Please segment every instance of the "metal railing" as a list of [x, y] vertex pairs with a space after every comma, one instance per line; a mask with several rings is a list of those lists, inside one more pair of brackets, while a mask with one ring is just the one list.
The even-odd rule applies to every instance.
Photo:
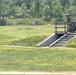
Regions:
[[55, 33], [67, 33], [67, 24], [60, 25], [56, 24], [55, 25]]

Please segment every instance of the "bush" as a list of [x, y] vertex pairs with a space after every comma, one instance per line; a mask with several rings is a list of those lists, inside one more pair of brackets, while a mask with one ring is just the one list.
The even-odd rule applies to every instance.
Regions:
[[54, 18], [52, 19], [51, 20], [51, 24], [55, 24], [55, 23], [57, 20], [58, 19]]
[[43, 18], [23, 18], [25, 19], [21, 18], [16, 18], [18, 19], [7, 19], [7, 23], [5, 24], [10, 25], [14, 25], [12, 24], [15, 20], [17, 26], [18, 25], [32, 25], [33, 21], [37, 21], [38, 23], [38, 25], [44, 25], [48, 23], [48, 22], [43, 20]]
[[0, 26], [2, 26], [6, 25], [6, 20], [4, 19], [0, 19]]
[[66, 23], [63, 18], [54, 18], [53, 20], [52, 18], [52, 23], [58, 25], [65, 24]]
[[46, 17], [48, 18], [44, 18], [44, 21], [49, 21], [47, 22], [51, 21], [51, 17]]

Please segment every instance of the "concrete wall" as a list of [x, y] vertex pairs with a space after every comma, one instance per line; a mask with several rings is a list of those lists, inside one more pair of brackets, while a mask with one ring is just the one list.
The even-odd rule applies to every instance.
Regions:
[[49, 37], [39, 44], [36, 46], [41, 47], [48, 46], [54, 42], [54, 41], [58, 39], [58, 35], [57, 34], [53, 34], [53, 35]]

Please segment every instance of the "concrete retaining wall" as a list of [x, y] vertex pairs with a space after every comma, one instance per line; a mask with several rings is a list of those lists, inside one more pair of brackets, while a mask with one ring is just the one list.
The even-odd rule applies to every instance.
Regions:
[[41, 47], [48, 46], [54, 42], [54, 41], [58, 39], [58, 35], [57, 34], [53, 34], [53, 35], [49, 37], [39, 44], [36, 46]]

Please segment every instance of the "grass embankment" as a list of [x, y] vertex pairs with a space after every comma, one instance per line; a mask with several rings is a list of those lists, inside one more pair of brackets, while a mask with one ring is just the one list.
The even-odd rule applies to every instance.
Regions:
[[[44, 40], [46, 38], [54, 33], [54, 25], [45, 25], [39, 26], [41, 25], [37, 26], [27, 26], [21, 25], [23, 26], [19, 25], [17, 26], [0, 26], [0, 45], [10, 45], [25, 46], [37, 46], [37, 44]], [[67, 44], [64, 46], [71, 47], [76, 47], [76, 43], [75, 42], [76, 38], [75, 38], [72, 40]]]
[[56, 72], [60, 71], [58, 72], [67, 71], [65, 72], [70, 71], [76, 71], [76, 49], [70, 48], [72, 49], [66, 48], [25, 48], [9, 47], [3, 47], [5, 46], [1, 47], [0, 45], [0, 71], [25, 71], [23, 72], [30, 71], [38, 71], [42, 72], [40, 71], [52, 72]]
[[[3, 26], [1, 27], [0, 28], [0, 45], [13, 45], [17, 46], [21, 45], [22, 46], [26, 46], [26, 48], [22, 47], [16, 48], [18, 47], [12, 47], [0, 46], [0, 71], [41, 71], [39, 72], [44, 71], [50, 72], [67, 71], [76, 71], [76, 49], [74, 48], [27, 48], [27, 46], [35, 46], [45, 38], [48, 36], [52, 35], [54, 31], [54, 26]], [[74, 41], [76, 40], [75, 37], [73, 42], [75, 43]]]
[[65, 46], [68, 47], [76, 48], [76, 35], [72, 40], [68, 42]]
[[46, 21], [42, 18], [27, 18], [21, 19], [23, 18], [19, 19], [21, 18], [17, 19], [6, 19], [6, 21], [7, 23], [5, 24], [9, 25], [13, 25], [13, 21], [14, 23], [15, 21], [16, 25], [28, 25], [26, 26], [31, 25], [33, 25], [33, 22], [36, 21], [38, 22], [38, 25], [42, 25], [49, 24], [52, 22], [50, 21]]
[[27, 46], [36, 46], [36, 45], [47, 37], [51, 35], [52, 35], [52, 34], [54, 30], [54, 26], [49, 26], [45, 25], [47, 26], [1, 26], [0, 29], [0, 45], [14, 45]]
[[9, 46], [10, 45], [14, 45], [21, 46], [37, 46], [38, 42], [39, 43], [47, 37], [49, 36], [47, 35], [33, 35], [35, 36], [30, 36], [26, 38], [17, 40], [15, 41], [10, 42]]

